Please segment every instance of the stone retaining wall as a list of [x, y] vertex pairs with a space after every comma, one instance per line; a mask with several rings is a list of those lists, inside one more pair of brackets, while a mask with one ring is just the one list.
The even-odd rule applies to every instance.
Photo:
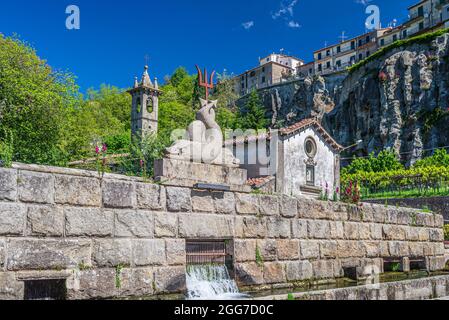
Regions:
[[233, 239], [236, 278], [241, 286], [280, 286], [299, 281], [341, 277], [346, 266], [358, 267], [362, 272], [365, 265], [375, 264], [382, 271], [384, 258], [425, 257], [428, 269], [436, 270], [444, 268], [443, 219], [441, 215], [425, 214], [416, 210], [372, 205], [359, 207], [337, 203], [270, 195], [261, 195], [227, 192], [212, 193], [184, 188], [164, 186], [146, 183], [140, 179], [106, 174], [101, 180], [95, 172], [37, 166], [16, 165], [11, 169], [0, 169], [0, 298], [23, 299], [24, 281], [40, 279], [67, 279], [68, 298], [80, 299], [181, 293], [185, 292], [186, 239]]
[[[382, 283], [375, 287], [371, 285], [334, 289], [316, 291], [297, 293], [292, 294], [294, 299], [299, 300], [423, 300], [443, 298], [449, 296], [449, 276], [439, 276], [417, 279], [396, 282]], [[277, 295], [255, 299], [258, 300], [287, 300], [288, 295]]]

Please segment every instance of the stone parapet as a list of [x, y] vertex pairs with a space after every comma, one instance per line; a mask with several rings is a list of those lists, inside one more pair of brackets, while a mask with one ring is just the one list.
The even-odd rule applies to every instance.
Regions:
[[185, 289], [186, 257], [186, 240], [229, 240], [233, 242], [234, 273], [240, 286], [287, 286], [298, 281], [339, 278], [343, 276], [345, 268], [356, 268], [363, 271], [368, 266], [376, 266], [381, 273], [384, 259], [420, 258], [425, 260], [427, 268], [432, 271], [443, 269], [446, 261], [443, 234], [443, 219], [441, 215], [425, 213], [418, 210], [371, 204], [360, 206], [283, 196], [232, 192], [215, 192], [184, 187], [145, 183], [142, 179], [107, 174], [101, 179], [95, 172], [15, 164], [12, 169], [0, 169], [0, 298], [23, 298], [24, 282], [28, 279], [67, 278], [68, 298], [79, 299], [182, 293]]

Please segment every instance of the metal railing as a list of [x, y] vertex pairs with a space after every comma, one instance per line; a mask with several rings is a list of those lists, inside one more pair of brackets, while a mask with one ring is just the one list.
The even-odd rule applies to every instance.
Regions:
[[225, 265], [227, 255], [226, 244], [224, 241], [188, 241], [186, 245], [186, 252], [187, 264], [190, 265], [218, 264]]

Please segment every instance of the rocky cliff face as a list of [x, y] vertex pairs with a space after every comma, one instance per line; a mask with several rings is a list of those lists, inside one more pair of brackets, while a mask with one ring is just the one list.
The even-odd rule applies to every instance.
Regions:
[[445, 34], [428, 43], [415, 44], [395, 49], [387, 53], [382, 57], [367, 64], [351, 74], [345, 75], [338, 74], [326, 77], [316, 77], [274, 87], [260, 92], [271, 117], [273, 125], [285, 125], [307, 117], [318, 117], [330, 133], [343, 145], [350, 145], [359, 140], [364, 140], [355, 150], [358, 155], [366, 155], [371, 152], [391, 148], [398, 152], [406, 163], [411, 164], [423, 155], [424, 150], [449, 145], [449, 34]]

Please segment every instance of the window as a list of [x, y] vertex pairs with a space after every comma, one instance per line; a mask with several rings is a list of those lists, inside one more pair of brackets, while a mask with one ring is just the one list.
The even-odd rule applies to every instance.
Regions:
[[242, 75], [241, 80], [244, 81], [244, 76], [243, 77]]
[[265, 72], [265, 67], [263, 67], [262, 70], [262, 72]]
[[337, 60], [336, 63], [337, 67], [341, 67], [341, 60]]
[[403, 38], [407, 38], [408, 35], [407, 30], [404, 30], [403, 33]]
[[419, 30], [423, 30], [424, 28], [424, 22], [420, 22], [419, 25]]
[[418, 7], [418, 16], [422, 17], [423, 15], [424, 17], [424, 8], [425, 7], [422, 6]]
[[366, 35], [366, 43], [369, 43], [371, 39], [370, 38], [369, 34], [367, 37]]
[[359, 61], [362, 60], [363, 60], [363, 55], [361, 52], [359, 55]]
[[318, 71], [322, 71], [322, 64], [319, 64], [318, 67]]
[[363, 45], [363, 40], [361, 39], [359, 39], [358, 43], [359, 47]]
[[153, 98], [150, 96], [147, 100], [147, 111], [148, 113], [152, 113], [153, 111]]
[[266, 61], [269, 62], [270, 60], [271, 59], [267, 58]]
[[341, 46], [337, 46], [337, 53], [340, 53], [341, 51]]
[[366, 53], [366, 57], [369, 57], [370, 55], [370, 51], [367, 51]]
[[307, 165], [306, 168], [306, 184], [310, 186], [314, 186], [315, 184], [315, 167], [310, 165]]
[[321, 60], [322, 58], [322, 54], [320, 53], [318, 53], [318, 60]]
[[136, 112], [139, 113], [141, 112], [141, 99], [139, 98], [137, 98], [136, 103]]
[[356, 56], [351, 56], [350, 61], [352, 63], [354, 63], [356, 59]]
[[328, 50], [327, 49], [326, 56], [330, 56], [330, 50]]
[[312, 137], [308, 137], [305, 141], [305, 149], [306, 155], [310, 158], [314, 158], [316, 155], [317, 151], [317, 147], [315, 141]]
[[331, 68], [331, 63], [329, 60], [326, 64], [326, 66], [328, 69]]
[[351, 50], [354, 50], [355, 48], [355, 41], [352, 41], [351, 44]]
[[245, 84], [243, 82], [241, 85], [242, 90], [243, 89], [245, 88]]
[[265, 83], [266, 82], [266, 78], [264, 75], [262, 78], [262, 83]]
[[381, 39], [380, 41], [380, 45], [383, 46], [385, 46], [385, 39]]
[[393, 35], [393, 42], [396, 42], [398, 39], [397, 35]]
[[250, 73], [250, 77], [254, 77], [256, 75], [255, 71], [253, 71]]

